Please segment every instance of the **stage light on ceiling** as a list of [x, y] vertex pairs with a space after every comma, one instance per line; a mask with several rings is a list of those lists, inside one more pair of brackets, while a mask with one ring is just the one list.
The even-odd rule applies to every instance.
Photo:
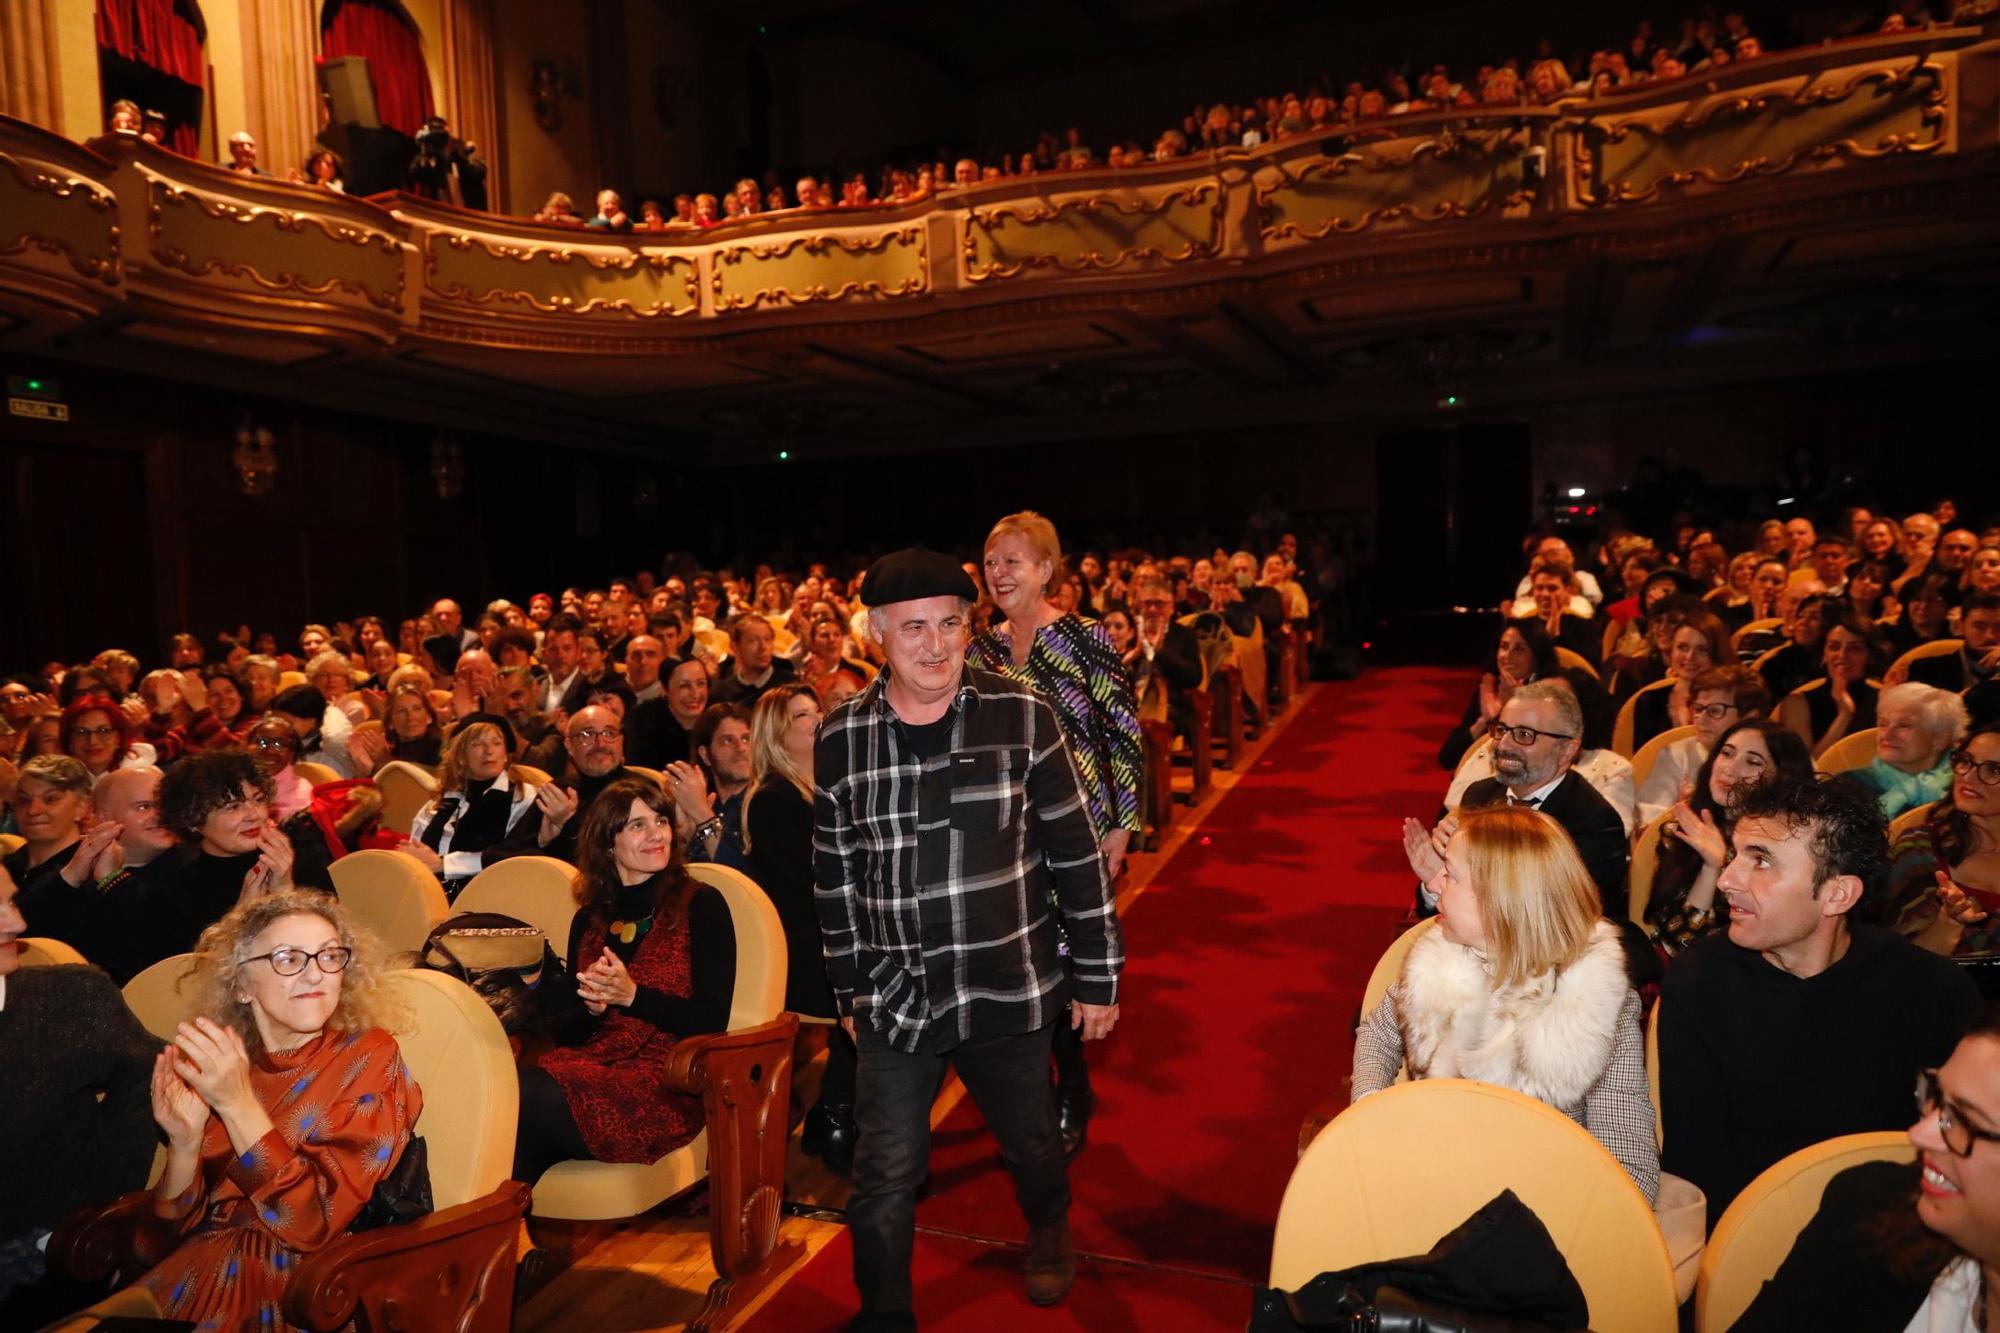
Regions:
[[789, 450], [780, 450], [777, 455], [779, 461], [789, 461], [791, 456]]
[[1567, 493], [1570, 498], [1583, 498], [1586, 494], [1586, 488], [1580, 487], [1569, 487]]

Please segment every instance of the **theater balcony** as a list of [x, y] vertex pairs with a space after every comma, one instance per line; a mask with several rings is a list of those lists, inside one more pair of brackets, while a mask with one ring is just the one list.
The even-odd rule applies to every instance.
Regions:
[[0, 309], [6, 346], [118, 367], [282, 366], [301, 396], [350, 401], [364, 392], [442, 403], [499, 432], [586, 421], [610, 439], [655, 440], [664, 426], [691, 450], [811, 427], [831, 443], [999, 437], [1051, 414], [1104, 413], [1105, 430], [1148, 430], [1201, 412], [1232, 421], [1395, 415], [1461, 397], [1530, 404], [1666, 373], [1691, 386], [1838, 367], [1846, 346], [1922, 328], [1991, 339], [2000, 289], [2000, 19], [1796, 50], [1613, 97], [1401, 117], [1245, 152], [1207, 153], [1143, 167], [989, 181], [900, 207], [774, 213], [699, 231], [614, 238], [394, 196], [359, 199], [217, 169], [117, 135], [80, 147], [19, 121], [0, 119]]

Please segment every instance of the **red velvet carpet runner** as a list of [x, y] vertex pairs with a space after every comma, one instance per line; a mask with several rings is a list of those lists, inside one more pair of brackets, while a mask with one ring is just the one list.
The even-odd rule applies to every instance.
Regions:
[[[1117, 1036], [1089, 1051], [1098, 1103], [1088, 1145], [1071, 1167], [1073, 1241], [1085, 1258], [1076, 1288], [1062, 1307], [1038, 1312], [1021, 1295], [1019, 1272], [1025, 1229], [991, 1139], [968, 1098], [937, 1131], [929, 1191], [919, 1206], [915, 1269], [918, 1318], [927, 1330], [1241, 1328], [1249, 1313], [1249, 1285], [1266, 1276], [1274, 1214], [1293, 1165], [1300, 1120], [1337, 1090], [1350, 1067], [1352, 1022], [1366, 978], [1408, 904], [1412, 885], [1399, 840], [1403, 815], [1432, 816], [1448, 781], [1433, 754], [1465, 700], [1465, 674], [1403, 667], [1316, 689], [1272, 746], [1130, 908], [1125, 918], [1128, 963]], [[844, 1235], [796, 1274], [747, 1327], [787, 1333], [840, 1329], [856, 1307]]]

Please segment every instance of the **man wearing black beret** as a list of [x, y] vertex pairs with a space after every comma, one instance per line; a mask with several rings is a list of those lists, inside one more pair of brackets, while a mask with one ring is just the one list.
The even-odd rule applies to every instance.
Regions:
[[[928, 1168], [930, 1107], [947, 1061], [956, 1069], [997, 1139], [1030, 1229], [1026, 1269], [1027, 1295], [1038, 1306], [1062, 1300], [1076, 1270], [1066, 1220], [1070, 1192], [1048, 1069], [1054, 1023], [1069, 1022], [1093, 1040], [1115, 1026], [1123, 942], [1076, 768], [1052, 708], [1028, 687], [965, 665], [974, 584], [959, 564], [940, 553], [911, 548], [882, 558], [865, 575], [859, 595], [888, 663], [874, 682], [833, 711], [821, 727], [816, 752], [816, 901], [837, 1008], [858, 1049], [854, 1191], [848, 1207], [861, 1309], [853, 1330], [914, 1330], [910, 1273], [915, 1193]], [[1068, 969], [1058, 953], [1057, 913], [1071, 950]]]

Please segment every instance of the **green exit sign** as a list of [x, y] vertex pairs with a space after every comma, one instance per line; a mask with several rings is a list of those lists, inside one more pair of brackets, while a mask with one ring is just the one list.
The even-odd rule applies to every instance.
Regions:
[[32, 398], [47, 401], [59, 401], [61, 397], [60, 384], [55, 380], [38, 376], [8, 376], [7, 389], [9, 398]]

